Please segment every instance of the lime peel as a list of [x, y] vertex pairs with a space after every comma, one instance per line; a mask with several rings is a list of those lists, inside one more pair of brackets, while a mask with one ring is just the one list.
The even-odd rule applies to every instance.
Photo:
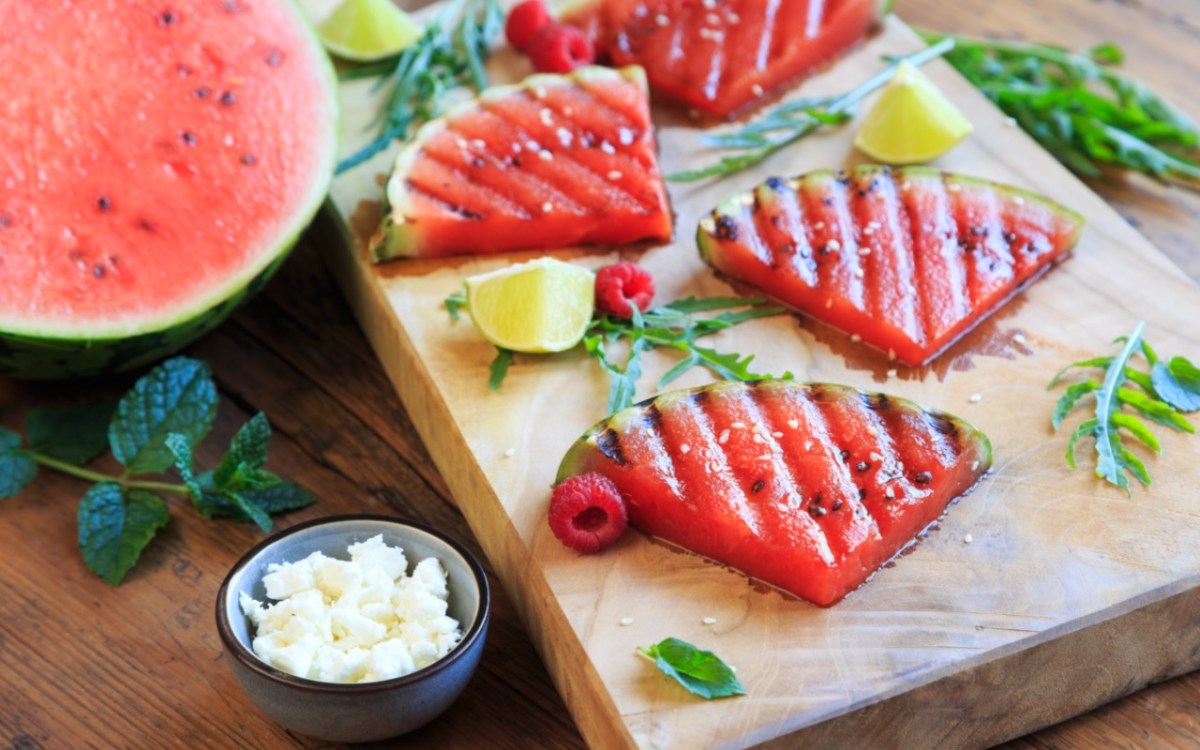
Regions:
[[589, 269], [546, 257], [470, 277], [464, 281], [468, 314], [480, 333], [496, 347], [514, 352], [537, 353], [564, 351], [578, 345], [586, 332], [594, 314], [594, 276]]
[[423, 27], [391, 0], [344, 0], [317, 28], [318, 37], [328, 51], [347, 60], [359, 62], [372, 62], [396, 55], [419, 39], [423, 33]]
[[855, 137], [854, 146], [873, 159], [888, 164], [910, 164], [930, 161], [950, 151], [973, 131], [972, 124], [933, 82], [917, 68], [904, 61], [864, 119]]

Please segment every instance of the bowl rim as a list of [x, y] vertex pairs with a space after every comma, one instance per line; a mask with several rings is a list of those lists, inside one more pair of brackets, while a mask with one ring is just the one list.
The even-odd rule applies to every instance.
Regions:
[[[486, 574], [479, 560], [458, 540], [422, 522], [401, 517], [378, 514], [343, 514], [323, 517], [299, 523], [264, 539], [242, 555], [228, 571], [218, 591], [216, 607], [216, 622], [219, 636], [227, 652], [243, 665], [264, 677], [302, 690], [350, 695], [384, 691], [421, 681], [448, 668], [463, 657], [481, 636], [490, 618], [490, 590]], [[466, 561], [475, 578], [479, 591], [479, 606], [473, 623], [457, 644], [444, 656], [423, 668], [402, 676], [385, 680], [357, 683], [336, 683], [296, 676], [278, 669], [264, 661], [238, 639], [231, 629], [227, 602], [229, 586], [236, 573], [267, 548], [288, 537], [313, 527], [348, 521], [376, 521], [413, 528], [426, 533], [447, 544]]]

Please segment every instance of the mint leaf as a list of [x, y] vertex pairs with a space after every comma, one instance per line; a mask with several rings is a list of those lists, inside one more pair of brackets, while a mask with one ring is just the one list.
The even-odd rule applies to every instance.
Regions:
[[1166, 364], [1158, 361], [1151, 370], [1151, 379], [1154, 389], [1161, 399], [1180, 411], [1189, 412], [1200, 410], [1200, 370], [1184, 357], [1174, 357]]
[[166, 446], [173, 456], [175, 466], [188, 489], [194, 505], [199, 502], [203, 494], [202, 488], [194, 475], [193, 462], [193, 447], [191, 442], [186, 436], [176, 433], [170, 433], [165, 440]]
[[231, 442], [230, 449], [222, 459], [214, 474], [214, 483], [218, 486], [228, 485], [239, 468], [244, 465], [247, 469], [258, 469], [265, 463], [267, 456], [267, 447], [272, 432], [265, 414], [260, 412], [250, 419], [235, 435]]
[[658, 643], [638, 650], [654, 660], [660, 671], [674, 679], [691, 692], [706, 699], [712, 699], [746, 694], [745, 690], [730, 667], [712, 652], [699, 649], [691, 644], [676, 638], [668, 638]]
[[37, 465], [33, 458], [21, 449], [21, 439], [20, 434], [0, 427], [0, 499], [4, 499], [15, 495], [35, 478], [37, 471]]
[[173, 464], [173, 457], [165, 442], [169, 433], [178, 433], [195, 443], [206, 435], [216, 417], [217, 391], [208, 366], [203, 362], [185, 357], [178, 357], [166, 361], [138, 380], [130, 391], [121, 399], [109, 428], [109, 441], [115, 458], [132, 472], [140, 473], [161, 472]]
[[120, 485], [113, 482], [103, 482], [95, 485], [85, 494], [78, 509], [77, 520], [80, 549], [86, 565], [110, 585], [118, 585], [137, 560], [144, 548], [169, 519], [169, 509], [159, 497], [148, 491], [136, 489], [123, 491]]
[[244, 500], [256, 506], [270, 515], [307, 506], [315, 502], [316, 498], [311, 492], [295, 483], [285, 479], [280, 479], [277, 483], [266, 488], [254, 490], [247, 490], [240, 493]]
[[108, 446], [108, 427], [118, 404], [114, 400], [76, 407], [32, 409], [27, 415], [24, 424], [24, 430], [33, 452], [77, 466], [85, 465], [102, 454]]

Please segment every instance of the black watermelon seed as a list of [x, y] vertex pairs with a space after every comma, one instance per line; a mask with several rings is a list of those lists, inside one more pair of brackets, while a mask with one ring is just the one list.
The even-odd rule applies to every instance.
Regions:
[[193, 146], [196, 144], [197, 140], [195, 135], [189, 131], [184, 131], [180, 133], [180, 138], [183, 143], [189, 146]]
[[224, 106], [232, 106], [236, 100], [234, 93], [230, 91], [224, 91], [221, 95], [219, 101]]
[[870, 468], [870, 464], [865, 461], [860, 461], [855, 466], [856, 470], [860, 473], [868, 471]]
[[867, 492], [866, 488], [859, 488], [859, 497], [860, 501], [865, 500], [867, 496], [868, 492]]
[[751, 488], [751, 493], [758, 493], [764, 488], [765, 484], [764, 480], [761, 479], [754, 482]]
[[147, 232], [152, 233], [155, 231], [155, 227], [153, 223], [147, 219], [143, 218], [138, 221], [137, 226], [140, 229]]
[[821, 506], [815, 504], [809, 507], [809, 512], [815, 517], [819, 517], [824, 515], [828, 512]]
[[97, 205], [98, 209], [102, 212], [106, 212], [110, 209], [111, 205], [109, 200], [106, 196], [100, 195], [97, 200]]
[[831, 507], [831, 511], [836, 511], [840, 509], [843, 505], [843, 500], [840, 498], [838, 498]]
[[766, 185], [773, 190], [780, 192], [783, 192], [786, 188], [786, 183], [782, 178], [775, 176], [767, 177]]
[[283, 61], [282, 53], [277, 49], [270, 49], [264, 57], [265, 62], [272, 67], [278, 67]]
[[976, 236], [986, 236], [988, 233], [988, 228], [981, 226], [975, 226], [970, 228], [970, 233]]
[[177, 64], [177, 72], [178, 76], [182, 78], [190, 76], [191, 72], [190, 68], [183, 64]]
[[923, 471], [915, 474], [914, 477], [914, 481], [919, 484], [927, 484], [931, 482], [933, 477], [931, 473], [927, 471]]
[[208, 87], [199, 87], [193, 90], [192, 95], [194, 98], [201, 99], [207, 98], [210, 95], [211, 91]]
[[1010, 246], [1016, 242], [1018, 238], [1014, 232], [1007, 232], [1003, 234], [1003, 238], [1006, 242]]
[[715, 236], [719, 239], [725, 241], [737, 241], [739, 234], [739, 229], [735, 220], [728, 216], [723, 214], [717, 216], [715, 221], [716, 229]]
[[846, 450], [841, 450], [839, 454], [842, 461], [847, 461], [850, 456], [850, 451]]
[[0, 216], [0, 229], [6, 229], [13, 225], [13, 219], [11, 215], [3, 212]]
[[174, 25], [178, 19], [178, 18], [174, 12], [170, 10], [166, 10], [159, 14], [158, 19], [157, 18], [159, 26], [164, 27], [168, 27]]
[[523, 163], [520, 157], [512, 157], [511, 162], [512, 166], [516, 168], [521, 168]]
[[252, 166], [257, 163], [256, 157], [251, 154], [244, 154], [240, 159], [241, 163], [248, 166]]
[[95, 265], [92, 270], [94, 277], [99, 278], [103, 278], [105, 275], [105, 268], [101, 265]]
[[472, 160], [472, 165], [477, 168], [484, 167], [486, 163], [483, 158], [477, 157]]

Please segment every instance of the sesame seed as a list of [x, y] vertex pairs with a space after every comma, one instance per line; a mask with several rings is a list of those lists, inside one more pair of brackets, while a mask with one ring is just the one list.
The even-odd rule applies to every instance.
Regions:
[[685, 443], [680, 446], [681, 453], [685, 454], [689, 453], [691, 449], [690, 445]]
[[896, 377], [898, 374], [898, 370], [894, 369], [890, 369], [886, 371], [886, 375], [889, 377]]
[[855, 343], [858, 343], [862, 341], [862, 336], [858, 334], [854, 334], [850, 336], [850, 340]]
[[878, 432], [877, 428], [873, 426], [869, 426], [867, 432], [873, 436], [878, 436]]
[[813, 226], [814, 230], [820, 230], [824, 229], [825, 225], [826, 224], [822, 221], [817, 221]]
[[1007, 117], [1004, 122], [1006, 127], [1013, 128], [1017, 126], [1017, 121], [1011, 117]]
[[711, 625], [716, 624], [717, 620], [710, 616], [702, 618], [702, 624], [707, 625]]
[[854, 275], [858, 278], [864, 278], [864, 270], [860, 267], [854, 269]]
[[538, 158], [544, 161], [549, 161], [553, 160], [553, 155], [550, 151], [546, 150], [541, 150], [538, 155]]
[[530, 140], [526, 142], [526, 146], [529, 150], [536, 151], [540, 150], [541, 148], [540, 144], [535, 140]]
[[787, 426], [791, 429], [798, 429], [799, 425], [799, 421], [795, 419], [791, 419], [787, 421]]
[[537, 86], [534, 90], [535, 95], [538, 99], [542, 99], [546, 97], [547, 91], [544, 86]]
[[615, 154], [616, 150], [614, 146], [607, 141], [603, 141], [600, 146], [600, 149], [605, 153], [611, 155]]
[[720, 18], [717, 14], [713, 13], [708, 13], [706, 16], [706, 23], [713, 26], [718, 26], [720, 23]]
[[621, 172], [616, 170], [608, 172], [608, 179], [613, 181], [620, 180], [623, 176]]
[[740, 421], [737, 421], [730, 424], [733, 428], [741, 430], [746, 428], [746, 424]]
[[1028, 341], [1023, 333], [1019, 332], [1013, 335], [1012, 339], [1015, 343], [1024, 345]]
[[542, 211], [545, 213], [549, 213], [553, 210], [553, 206], [551, 202], [547, 201], [542, 206]]
[[979, 466], [979, 462], [980, 461], [976, 460], [972, 462], [972, 471], [978, 470]]
[[655, 21], [657, 25], [661, 27], [665, 27], [669, 25], [670, 21], [669, 17], [664, 14], [657, 14], [655, 17]]
[[1025, 204], [1025, 199], [1021, 196], [1014, 196], [1013, 201], [1016, 205], [1020, 206]]
[[730, 11], [732, 12], [727, 13], [726, 19], [729, 24], [733, 25], [737, 25], [740, 21], [740, 17], [737, 13]]
[[511, 447], [504, 451], [504, 457], [509, 458], [515, 456], [516, 452], [515, 448]]
[[915, 286], [911, 283], [910, 282], [907, 286], [907, 292], [910, 294], [915, 294], [916, 290]]
[[878, 453], [873, 451], [869, 454], [869, 458], [873, 461], [878, 462], [882, 462], [883, 456]]
[[761, 97], [764, 93], [764, 89], [761, 85], [756, 83], [751, 88], [752, 93], [757, 97]]
[[466, 149], [468, 146], [468, 142], [463, 138], [460, 137], [456, 139], [456, 145], [461, 149]]
[[961, 185], [957, 183], [951, 183], [947, 189], [951, 192], [957, 192], [961, 191]]
[[858, 250], [858, 254], [865, 257], [870, 255], [872, 250], [869, 246], [863, 246]]
[[728, 429], [724, 429], [720, 434], [718, 438], [718, 443], [723, 445], [728, 441], [730, 433]]
[[972, 534], [968, 533], [963, 536], [963, 542], [966, 544], [970, 544], [973, 542], [973, 538]]
[[875, 220], [868, 222], [867, 227], [874, 230], [881, 228], [881, 224]]
[[831, 239], [827, 244], [827, 248], [831, 251], [835, 251], [839, 250], [841, 246], [840, 242], [836, 239]]
[[885, 490], [885, 496], [889, 499], [895, 499], [895, 494], [894, 489], [889, 485]]
[[711, 10], [717, 8], [717, 0], [703, 0], [703, 4], [706, 9]]
[[779, 431], [775, 431], [771, 433], [774, 438], [782, 438], [783, 436], [783, 432]]
[[547, 108], [542, 108], [539, 112], [539, 117], [542, 123], [548, 125], [552, 124], [552, 112]]
[[972, 393], [968, 399], [969, 403], [977, 403], [981, 401], [982, 397], [981, 393]]
[[485, 141], [481, 139], [475, 139], [471, 141], [471, 145], [478, 149], [486, 149], [487, 145]]
[[804, 444], [804, 447], [806, 451], [810, 451], [812, 449], [813, 443], [811, 440], [806, 440]]
[[864, 236], [870, 236], [874, 234], [875, 228], [869, 225], [864, 228], [862, 232]]
[[763, 439], [761, 435], [757, 433], [756, 433], [752, 435], [752, 440], [756, 443], [762, 443]]
[[624, 617], [620, 619], [619, 624], [624, 627], [630, 626], [635, 622], [633, 617]]

